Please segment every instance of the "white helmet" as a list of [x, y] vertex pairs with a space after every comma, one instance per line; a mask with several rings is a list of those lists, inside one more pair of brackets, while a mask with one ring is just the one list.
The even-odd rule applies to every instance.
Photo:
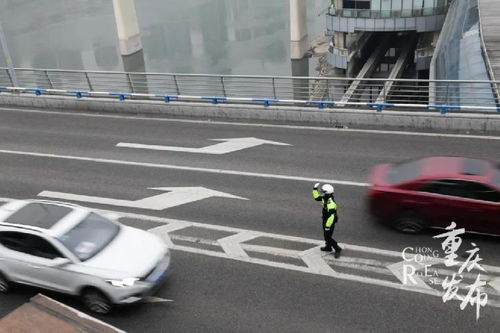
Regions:
[[324, 184], [321, 189], [322, 189], [323, 192], [327, 194], [333, 194], [334, 192], [334, 187], [330, 184]]

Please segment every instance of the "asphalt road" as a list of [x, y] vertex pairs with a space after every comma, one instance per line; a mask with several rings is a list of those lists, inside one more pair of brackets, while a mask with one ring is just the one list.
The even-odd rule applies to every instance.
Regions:
[[[151, 216], [302, 238], [321, 240], [320, 209], [309, 193], [315, 180], [329, 180], [334, 182], [341, 220], [336, 231], [337, 239], [342, 243], [384, 250], [401, 251], [407, 246], [440, 248], [440, 243], [432, 238], [436, 231], [414, 236], [400, 234], [372, 220], [364, 204], [369, 170], [376, 164], [430, 155], [453, 155], [500, 160], [500, 139], [415, 133], [396, 133], [250, 124], [227, 124], [205, 121], [188, 121], [114, 116], [55, 113], [0, 109], [0, 198], [33, 198], [45, 190], [133, 201], [160, 194], [152, 187], [182, 187], [199, 186], [231, 194], [248, 200], [214, 197], [159, 211], [98, 204], [86, 204], [92, 207]], [[475, 310], [470, 306], [461, 312], [458, 301], [445, 303], [439, 297], [366, 283], [352, 279], [339, 279], [280, 268], [174, 250], [173, 272], [166, 286], [156, 296], [175, 300], [170, 303], [149, 303], [119, 310], [102, 319], [130, 332], [358, 332], [366, 331], [383, 332], [419, 331], [440, 332], [475, 331], [493, 332], [499, 330], [500, 307], [482, 307], [479, 321], [475, 321]], [[161, 151], [116, 147], [121, 142], [195, 148], [218, 144], [210, 139], [253, 137], [288, 144], [287, 146], [266, 144], [221, 155], [200, 154], [176, 151]], [[486, 265], [500, 266], [499, 238], [469, 235], [464, 242], [476, 242]], [[19, 288], [18, 292], [1, 296], [0, 317], [37, 292], [29, 288]], [[126, 223], [144, 229], [156, 227], [162, 223], [129, 219]], [[71, 305], [79, 306], [71, 298], [55, 296]]]

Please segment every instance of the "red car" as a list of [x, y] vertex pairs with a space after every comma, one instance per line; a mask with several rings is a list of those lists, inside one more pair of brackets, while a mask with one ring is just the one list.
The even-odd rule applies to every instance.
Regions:
[[370, 210], [377, 217], [383, 220], [391, 222], [393, 227], [402, 232], [415, 233], [422, 231], [428, 227], [445, 228], [454, 220], [458, 227], [463, 227], [468, 231], [500, 235], [500, 165], [490, 161], [457, 157], [429, 157], [396, 164], [382, 164], [375, 166], [370, 175], [371, 186], [368, 193]]

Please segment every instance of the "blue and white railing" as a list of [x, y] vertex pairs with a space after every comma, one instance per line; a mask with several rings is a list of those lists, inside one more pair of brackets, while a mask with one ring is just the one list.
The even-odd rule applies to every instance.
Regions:
[[353, 82], [360, 79], [313, 77], [210, 75], [184, 74], [141, 73], [31, 69], [15, 69], [19, 87], [13, 87], [7, 68], [0, 68], [0, 93], [19, 94], [33, 94], [41, 97], [51, 95], [73, 96], [78, 99], [93, 98], [114, 98], [123, 102], [130, 100], [157, 100], [165, 103], [200, 102], [216, 104], [223, 103], [259, 104], [266, 108], [271, 106], [290, 105], [328, 110], [345, 107], [366, 108], [378, 111], [399, 109], [438, 111], [443, 114], [458, 111], [486, 113], [500, 112], [500, 107], [492, 96], [492, 88], [499, 83], [491, 81], [462, 81], [385, 79], [363, 79], [357, 85], [356, 91], [346, 100], [345, 93]]

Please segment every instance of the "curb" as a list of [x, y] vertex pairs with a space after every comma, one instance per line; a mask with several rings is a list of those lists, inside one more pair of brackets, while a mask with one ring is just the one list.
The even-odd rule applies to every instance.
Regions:
[[494, 114], [451, 113], [441, 114], [434, 111], [392, 111], [376, 112], [376, 110], [350, 109], [320, 109], [290, 106], [274, 106], [264, 107], [260, 105], [221, 103], [217, 104], [189, 102], [174, 102], [166, 103], [156, 100], [133, 100], [117, 101], [117, 99], [88, 97], [79, 99], [73, 97], [57, 96], [23, 96], [0, 94], [0, 105], [6, 106], [29, 107], [50, 109], [115, 113], [151, 114], [178, 117], [185, 117], [208, 118], [222, 120], [245, 120], [296, 123], [304, 125], [317, 125], [337, 127], [376, 127], [420, 130], [443, 131], [462, 131], [486, 133], [500, 133], [500, 115]]

